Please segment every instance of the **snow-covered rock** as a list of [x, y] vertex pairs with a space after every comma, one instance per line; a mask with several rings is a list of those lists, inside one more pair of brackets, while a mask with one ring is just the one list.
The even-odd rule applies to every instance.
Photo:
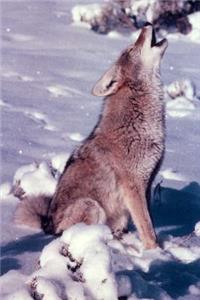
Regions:
[[190, 80], [186, 79], [181, 79], [183, 80], [178, 80], [173, 82], [166, 87], [166, 91], [171, 98], [174, 99], [182, 96], [188, 99], [189, 100], [193, 100], [193, 99], [195, 95], [195, 91], [194, 86]]
[[[75, 300], [81, 300], [88, 299], [99, 300], [103, 299], [108, 300], [118, 300], [117, 284], [111, 264], [111, 253], [107, 243], [113, 238], [110, 230], [107, 226], [101, 225], [92, 225], [78, 224], [65, 231], [61, 237], [53, 241], [43, 249], [39, 262], [40, 268], [27, 278], [20, 275], [17, 279], [18, 290], [13, 289], [6, 295], [8, 288], [2, 293], [7, 296], [5, 299], [26, 299], [32, 299], [32, 296], [37, 299], [56, 300], [60, 300], [64, 298]], [[11, 274], [4, 277], [1, 285], [5, 284], [7, 278], [13, 279], [18, 273]], [[128, 281], [121, 278], [119, 281], [128, 287]], [[130, 283], [129, 285], [129, 295], [130, 293]], [[124, 289], [120, 286], [120, 290]]]
[[[1, 293], [2, 299], [21, 299], [28, 300], [33, 298], [42, 299], [59, 300], [65, 298], [75, 300], [99, 300], [103, 299], [108, 300], [116, 300], [121, 296], [130, 297], [127, 299], [138, 299], [135, 295], [139, 293], [145, 300], [145, 294], [151, 296], [146, 299], [155, 299], [154, 297], [159, 294], [161, 299], [171, 300], [172, 299], [168, 293], [157, 284], [151, 285], [141, 276], [141, 272], [147, 273], [151, 271], [151, 266], [157, 261], [166, 265], [178, 260], [183, 263], [186, 264], [196, 261], [200, 258], [200, 251], [192, 235], [183, 238], [185, 239], [169, 237], [163, 244], [163, 249], [159, 248], [152, 250], [142, 252], [139, 256], [132, 255], [126, 250], [127, 245], [135, 247], [134, 235], [129, 234], [121, 241], [114, 242], [110, 229], [104, 225], [88, 225], [81, 223], [73, 226], [64, 232], [61, 237], [56, 239], [43, 248], [39, 261], [40, 268], [28, 277], [20, 274], [19, 272], [13, 271], [2, 277], [0, 281]], [[188, 292], [193, 295], [199, 295], [199, 290], [198, 285], [192, 285], [188, 288]], [[132, 270], [129, 276], [126, 272], [123, 274], [127, 267], [127, 263], [125, 257], [132, 261]], [[10, 289], [9, 284], [16, 278], [15, 282]], [[118, 264], [113, 263], [118, 259]], [[195, 228], [199, 227], [197, 222]], [[140, 270], [139, 274], [136, 270]]]
[[[34, 164], [29, 164], [31, 165], [24, 166], [18, 169], [14, 177], [14, 184], [17, 190], [21, 189], [21, 192], [25, 195], [33, 196], [41, 195], [45, 195], [49, 196], [53, 195], [54, 192], [56, 188], [57, 182], [55, 178], [54, 178], [50, 169], [50, 168], [46, 162], [42, 162], [38, 165]], [[19, 191], [15, 191], [16, 196], [17, 195]]]

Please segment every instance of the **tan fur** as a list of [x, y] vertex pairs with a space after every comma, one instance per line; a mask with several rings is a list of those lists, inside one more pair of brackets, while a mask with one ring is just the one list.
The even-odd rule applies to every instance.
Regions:
[[[48, 208], [50, 204], [51, 198], [41, 195], [42, 196], [34, 197], [24, 197], [17, 206], [14, 217], [14, 222], [19, 225], [25, 225], [30, 227], [34, 229], [34, 228], [39, 229], [41, 228], [41, 217], [47, 215]], [[21, 196], [20, 199], [22, 199]]]
[[151, 248], [156, 247], [156, 237], [148, 210], [146, 196], [155, 172], [162, 158], [164, 149], [164, 117], [163, 96], [159, 73], [160, 60], [167, 46], [166, 39], [152, 46], [153, 32], [152, 26], [149, 25], [143, 29], [137, 41], [121, 54], [118, 60], [102, 77], [97, 83], [93, 90], [93, 94], [100, 96], [105, 96], [103, 112], [97, 125], [91, 134], [79, 149], [75, 151], [69, 160], [58, 183], [56, 191], [48, 211], [48, 223], [43, 227], [46, 232], [50, 231], [57, 234], [74, 224], [82, 221], [89, 224], [96, 223], [107, 223], [115, 233], [120, 232], [127, 226], [129, 214], [135, 224], [145, 248]]

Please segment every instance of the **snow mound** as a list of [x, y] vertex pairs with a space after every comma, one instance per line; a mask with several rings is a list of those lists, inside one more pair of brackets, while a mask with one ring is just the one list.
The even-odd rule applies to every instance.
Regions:
[[56, 155], [54, 155], [51, 159], [51, 164], [54, 170], [55, 170], [61, 174], [64, 170], [66, 163], [70, 156], [70, 154], [68, 153], [60, 153]]
[[[28, 277], [14, 270], [13, 270], [1, 277], [0, 282], [0, 291], [1, 299], [5, 299], [9, 300], [13, 299], [27, 300], [32, 299], [29, 295], [28, 290], [27, 292], [25, 281], [26, 283], [27, 278]], [[19, 293], [19, 297], [18, 298], [18, 293]], [[20, 289], [20, 294], [19, 292], [18, 289], [19, 291]], [[9, 283], [13, 282], [12, 283], [12, 284]]]
[[191, 14], [188, 16], [190, 24], [192, 25], [192, 31], [187, 35], [191, 40], [192, 41], [198, 43], [200, 43], [200, 12], [196, 12], [192, 14]]
[[167, 101], [166, 106], [168, 116], [180, 118], [190, 115], [194, 112], [196, 108], [195, 101], [195, 88], [193, 84], [190, 80], [186, 79], [181, 79], [183, 80], [177, 80], [173, 82], [167, 86], [164, 87], [165, 97]]
[[183, 117], [190, 115], [195, 111], [195, 107], [194, 103], [193, 103], [189, 101], [184, 97], [178, 97], [173, 101], [167, 102], [166, 106], [167, 110], [167, 114], [172, 117], [182, 118]]
[[55, 178], [53, 176], [50, 168], [46, 162], [42, 162], [38, 165], [35, 163], [29, 165], [23, 166], [16, 171], [14, 178], [14, 194], [20, 198], [22, 196], [30, 196], [45, 195], [50, 196], [54, 194], [56, 188], [57, 182]]
[[177, 259], [186, 264], [193, 262], [199, 259], [200, 252], [199, 247], [196, 242], [195, 231], [191, 235], [180, 238], [181, 237], [175, 238], [169, 237], [169, 240], [164, 242], [164, 249], [169, 253], [176, 259]]
[[182, 96], [188, 99], [189, 100], [193, 100], [193, 99], [195, 95], [195, 89], [193, 84], [190, 80], [186, 79], [180, 79], [182, 80], [177, 80], [173, 82], [167, 86], [165, 88], [166, 93], [173, 99], [174, 99], [177, 97]]
[[[88, 225], [81, 223], [75, 225], [63, 232], [62, 236], [54, 240], [44, 247], [39, 260], [39, 269], [34, 272], [29, 276], [25, 276], [15, 271], [10, 271], [0, 279], [1, 294], [2, 299], [21, 299], [25, 300], [34, 299], [60, 300], [60, 299], [83, 300], [114, 300], [120, 297], [128, 297], [125, 299], [173, 299], [164, 288], [166, 281], [166, 275], [161, 279], [161, 283], [148, 283], [148, 273], [151, 277], [152, 267], [159, 262], [158, 269], [155, 276], [161, 276], [162, 273], [162, 265], [170, 266], [179, 262], [185, 266], [200, 260], [199, 242], [196, 233], [199, 222], [195, 225], [195, 231], [188, 236], [175, 238], [171, 236], [166, 237], [166, 241], [163, 244], [163, 249], [159, 248], [147, 251], [141, 250], [141, 244], [134, 234], [125, 234], [121, 241], [113, 239], [112, 233], [108, 227], [104, 225]], [[199, 295], [199, 281], [188, 286], [188, 294], [183, 299], [188, 299], [189, 295]], [[140, 252], [137, 251], [137, 247], [140, 247]], [[177, 278], [183, 275], [177, 274]], [[130, 248], [135, 250], [131, 253]], [[191, 281], [193, 276], [191, 273]]]
[[95, 17], [100, 17], [102, 13], [102, 8], [100, 4], [88, 4], [86, 5], [76, 5], [72, 10], [72, 17], [73, 21], [77, 23], [82, 22], [90, 23]]
[[[70, 299], [75, 300], [94, 299], [99, 300], [103, 299], [108, 300], [118, 300], [117, 291], [117, 283], [112, 269], [111, 260], [111, 252], [108, 243], [112, 238], [111, 230], [106, 226], [102, 225], [92, 225], [78, 224], [65, 231], [61, 237], [48, 244], [43, 250], [39, 261], [40, 265], [40, 269], [32, 274], [28, 279], [21, 275], [17, 280], [18, 284], [18, 291], [13, 286], [11, 292], [7, 296], [8, 286], [3, 291], [4, 299], [25, 299], [42, 299], [51, 300]], [[8, 278], [13, 279], [17, 274], [10, 273], [5, 276], [2, 282], [3, 287]]]
[[[111, 258], [109, 248], [106, 243], [113, 238], [110, 230], [107, 226], [101, 225], [96, 225], [90, 226], [83, 224], [78, 224], [73, 227], [62, 235], [61, 240], [67, 245], [68, 245], [67, 249], [72, 257], [71, 263], [71, 268], [75, 268], [80, 264], [80, 271], [85, 282], [85, 287], [89, 292], [93, 298], [98, 299], [117, 299], [117, 287], [114, 276], [111, 269]], [[75, 259], [76, 266], [73, 264]]]

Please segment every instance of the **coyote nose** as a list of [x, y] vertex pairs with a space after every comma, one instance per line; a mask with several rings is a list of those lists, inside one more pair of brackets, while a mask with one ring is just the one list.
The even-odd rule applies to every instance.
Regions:
[[148, 26], [152, 26], [152, 23], [148, 22], [147, 21], [144, 25], [145, 27]]
[[52, 217], [42, 216], [41, 221], [41, 226], [43, 230], [46, 234], [54, 234], [54, 227]]

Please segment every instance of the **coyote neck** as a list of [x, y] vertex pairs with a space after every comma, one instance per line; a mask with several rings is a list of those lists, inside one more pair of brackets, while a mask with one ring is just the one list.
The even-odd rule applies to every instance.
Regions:
[[162, 87], [160, 82], [157, 78], [153, 78], [152, 81], [142, 82], [136, 85], [132, 82], [127, 82], [117, 93], [106, 98], [103, 112], [99, 127], [102, 131], [106, 132], [110, 131], [114, 132], [118, 128], [123, 128], [128, 130], [130, 126], [133, 125], [139, 129], [144, 130], [148, 130], [154, 127], [161, 131], [164, 126], [164, 107], [163, 94]]

